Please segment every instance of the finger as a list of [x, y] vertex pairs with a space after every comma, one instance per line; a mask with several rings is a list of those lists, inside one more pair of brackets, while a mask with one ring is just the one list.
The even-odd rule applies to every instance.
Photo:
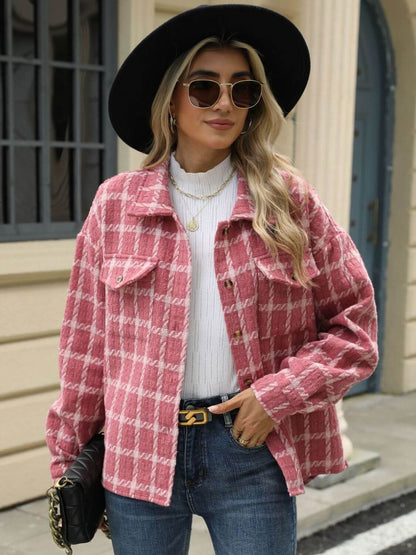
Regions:
[[247, 445], [248, 448], [251, 448], [258, 447], [260, 442], [256, 436], [252, 436], [254, 437], [251, 437]]
[[232, 431], [234, 438], [237, 439], [240, 437], [243, 431], [244, 430], [239, 429], [235, 426], [233, 426]]
[[255, 439], [254, 441], [253, 439], [252, 446], [255, 447], [260, 447], [264, 445], [264, 441], [261, 439]]
[[[263, 445], [268, 434], [269, 433], [260, 432], [255, 433], [257, 432], [251, 434], [249, 442], [246, 447], [258, 447]], [[249, 429], [245, 429], [245, 434], [246, 436], [250, 435]]]
[[262, 434], [262, 435], [258, 437], [257, 442], [257, 446], [263, 445], [266, 441], [266, 439], [269, 434], [269, 433], [265, 434]]
[[251, 439], [240, 437], [239, 437], [237, 441], [241, 446], [246, 447], [250, 446], [251, 440]]
[[209, 411], [218, 414], [222, 414], [230, 411], [241, 406], [243, 400], [241, 397], [241, 392], [234, 397], [220, 404], [214, 405], [207, 407]]

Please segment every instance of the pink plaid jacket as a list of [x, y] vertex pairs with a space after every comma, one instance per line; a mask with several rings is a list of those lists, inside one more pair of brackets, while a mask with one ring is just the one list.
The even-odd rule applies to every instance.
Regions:
[[[59, 478], [91, 436], [105, 425], [106, 452], [103, 473], [103, 486], [116, 493], [169, 506], [175, 469], [178, 430], [177, 415], [184, 372], [189, 322], [191, 274], [191, 255], [186, 233], [170, 203], [167, 162], [153, 169], [123, 173], [101, 184], [77, 242], [61, 336], [60, 353], [61, 393], [47, 417], [47, 441], [52, 455], [51, 470], [54, 479]], [[237, 202], [230, 219], [219, 223], [215, 239], [215, 264], [217, 281], [233, 357], [241, 390], [250, 386], [261, 404], [276, 424], [266, 443], [283, 471], [291, 495], [303, 494], [304, 484], [320, 473], [339, 472], [346, 468], [334, 404], [355, 384], [369, 376], [377, 364], [377, 325], [373, 289], [359, 254], [347, 233], [336, 224], [311, 187], [297, 178], [290, 186], [291, 194], [302, 207], [301, 221], [311, 241], [305, 256], [307, 272], [317, 286], [307, 291], [294, 280], [291, 258], [282, 251], [275, 262], [252, 227], [254, 207], [245, 179], [239, 175]], [[223, 286], [226, 280], [232, 280], [233, 288]]]

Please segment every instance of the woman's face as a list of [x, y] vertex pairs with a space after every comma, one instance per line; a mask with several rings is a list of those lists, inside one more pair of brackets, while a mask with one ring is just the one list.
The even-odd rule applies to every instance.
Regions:
[[[222, 86], [219, 99], [212, 107], [203, 109], [193, 106], [188, 98], [188, 87], [184, 86], [179, 82], [176, 87], [172, 99], [170, 109], [172, 114], [176, 119], [178, 141], [177, 146], [177, 152], [186, 152], [191, 156], [193, 152], [200, 157], [206, 152], [206, 156], [222, 154], [227, 155], [230, 151], [231, 146], [243, 130], [248, 110], [235, 107], [230, 98], [231, 91], [229, 86]], [[182, 80], [186, 83], [198, 78], [207, 78], [222, 83], [230, 83], [253, 78], [247, 61], [241, 51], [231, 48], [223, 49], [207, 49], [202, 51], [193, 59], [188, 75]]]

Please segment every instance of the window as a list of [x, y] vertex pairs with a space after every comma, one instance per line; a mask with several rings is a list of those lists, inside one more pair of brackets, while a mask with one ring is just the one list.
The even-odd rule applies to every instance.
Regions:
[[0, 240], [7, 241], [72, 237], [78, 232], [86, 216], [99, 183], [116, 172], [116, 140], [107, 116], [107, 95], [117, 62], [117, 0], [0, 0]]

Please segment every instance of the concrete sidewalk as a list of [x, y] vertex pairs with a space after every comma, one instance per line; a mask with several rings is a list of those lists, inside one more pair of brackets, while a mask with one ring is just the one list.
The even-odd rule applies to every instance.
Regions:
[[[392, 396], [375, 394], [355, 397], [344, 401], [344, 410], [349, 427], [348, 433], [355, 447], [378, 452], [381, 458], [380, 467], [324, 490], [307, 489], [306, 495], [298, 497], [299, 537], [303, 537], [317, 530], [328, 526], [378, 502], [416, 488], [416, 392], [403, 396]], [[50, 555], [64, 553], [52, 541], [48, 526], [48, 509], [46, 500], [42, 499], [12, 509], [0, 512], [0, 555]], [[194, 517], [190, 555], [213, 555], [214, 553], [207, 530], [202, 519]], [[74, 546], [74, 555], [112, 555], [111, 543], [99, 532], [90, 544]]]

